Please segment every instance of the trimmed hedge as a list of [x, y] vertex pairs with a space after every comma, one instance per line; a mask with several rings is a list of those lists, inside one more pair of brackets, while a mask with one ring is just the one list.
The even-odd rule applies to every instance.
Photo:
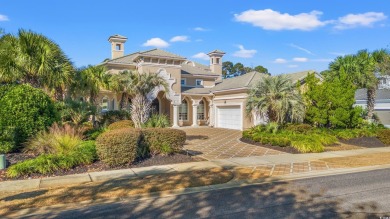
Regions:
[[108, 126], [109, 131], [110, 130], [113, 130], [125, 128], [132, 128], [134, 127], [134, 123], [130, 120], [120, 120], [122, 121], [118, 121], [113, 123]]
[[93, 141], [85, 141], [75, 150], [65, 154], [44, 154], [37, 157], [33, 159], [26, 160], [22, 162], [13, 165], [8, 168], [7, 172], [7, 176], [13, 178], [37, 173], [42, 174], [47, 174], [52, 173], [58, 170], [67, 170], [79, 165], [84, 164], [89, 164], [96, 160], [97, 158], [95, 145]]
[[[54, 103], [47, 94], [46, 94], [41, 90], [24, 84], [22, 85], [14, 85], [0, 86], [0, 130], [0, 139], [6, 147], [2, 147], [1, 152], [4, 153], [15, 151], [18, 147], [30, 137], [34, 135], [40, 131], [44, 130], [55, 122], [59, 120], [59, 116]], [[13, 139], [9, 138], [13, 135]]]
[[386, 145], [390, 145], [390, 129], [383, 129], [385, 130], [380, 130], [377, 135], [377, 136], [381, 142], [385, 144]]
[[108, 131], [100, 135], [96, 140], [96, 147], [97, 153], [100, 159], [107, 164], [111, 166], [118, 166], [131, 163], [137, 158], [137, 153], [141, 140], [141, 131], [137, 129], [127, 128], [119, 129]]
[[159, 128], [138, 129], [128, 128], [123, 128], [121, 129], [110, 130], [102, 134], [97, 138], [96, 143], [97, 154], [101, 160], [111, 166], [118, 166], [132, 163], [138, 158], [151, 155], [164, 154], [164, 155], [179, 152], [183, 147], [186, 140], [186, 135], [184, 131], [175, 129]]
[[183, 147], [186, 140], [186, 134], [183, 130], [163, 128], [150, 128], [142, 130], [143, 139], [151, 154], [153, 156], [157, 154], [171, 154], [180, 151]]

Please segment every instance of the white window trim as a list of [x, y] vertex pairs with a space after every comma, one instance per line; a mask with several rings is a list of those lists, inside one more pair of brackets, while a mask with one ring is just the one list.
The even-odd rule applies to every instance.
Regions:
[[184, 80], [184, 84], [181, 83], [182, 86], [184, 85], [185, 87], [187, 84], [186, 78], [181, 78], [181, 82]]
[[[197, 86], [203, 86], [203, 79], [196, 79], [195, 83], [196, 81], [195, 85]], [[201, 85], [198, 85], [198, 81], [202, 82], [199, 84]]]

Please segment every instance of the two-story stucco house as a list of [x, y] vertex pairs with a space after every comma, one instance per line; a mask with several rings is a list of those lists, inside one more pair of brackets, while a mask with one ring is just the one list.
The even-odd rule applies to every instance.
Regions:
[[[168, 95], [158, 89], [147, 97], [152, 101], [157, 112], [165, 114], [169, 116], [174, 128], [180, 125], [187, 126], [196, 126], [203, 125], [241, 130], [251, 127], [261, 121], [254, 116], [248, 116], [245, 111], [245, 106], [248, 89], [263, 77], [267, 77], [267, 75], [256, 72], [251, 72], [234, 78], [226, 79], [222, 79], [222, 59], [225, 53], [219, 50], [215, 50], [208, 53], [210, 60], [210, 65], [206, 66], [187, 59], [181, 56], [159, 49], [153, 49], [124, 55], [124, 48], [127, 38], [119, 35], [112, 35], [108, 40], [111, 44], [111, 49], [112, 57], [101, 64], [106, 66], [110, 73], [114, 74], [126, 70], [134, 70], [138, 69], [139, 72], [147, 72], [159, 74], [166, 79], [169, 85], [169, 90]], [[119, 95], [113, 93], [109, 91], [103, 91], [100, 95], [103, 110], [118, 110]], [[295, 81], [300, 80], [307, 76], [308, 72], [295, 73], [290, 75]]]

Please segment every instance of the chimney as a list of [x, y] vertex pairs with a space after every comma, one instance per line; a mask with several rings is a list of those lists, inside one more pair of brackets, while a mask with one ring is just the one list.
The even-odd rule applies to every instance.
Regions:
[[210, 58], [210, 67], [211, 71], [215, 74], [221, 75], [222, 77], [222, 58], [225, 53], [225, 52], [219, 50], [215, 50], [209, 53], [208, 54]]
[[116, 34], [117, 35], [110, 36], [108, 40], [111, 44], [111, 59], [113, 59], [121, 57], [124, 55], [124, 45], [127, 40], [127, 37]]

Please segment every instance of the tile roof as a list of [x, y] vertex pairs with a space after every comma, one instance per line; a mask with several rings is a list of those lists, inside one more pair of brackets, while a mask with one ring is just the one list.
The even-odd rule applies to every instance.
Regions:
[[221, 53], [225, 54], [226, 53], [220, 50], [216, 49], [217, 50], [214, 50], [208, 53], [208, 54], [213, 53]]
[[209, 88], [202, 88], [186, 87], [181, 87], [181, 92], [187, 94], [211, 94], [211, 89]]
[[171, 53], [164, 50], [158, 49], [151, 49], [153, 50], [149, 50], [141, 52], [140, 53], [140, 54], [145, 55], [152, 56], [163, 57], [170, 58], [181, 59], [185, 59], [187, 58]]
[[[376, 100], [390, 100], [390, 90], [388, 89], [378, 89], [377, 91]], [[367, 89], [363, 88], [365, 89], [357, 89], [355, 93], [355, 99], [358, 100], [367, 100]]]
[[296, 83], [295, 82], [305, 79], [309, 73], [316, 73], [317, 76], [322, 78], [321, 75], [320, 75], [313, 70], [308, 70], [306, 71], [297, 72], [293, 73], [289, 73], [285, 74], [285, 75], [289, 76], [292, 81], [292, 82]]
[[207, 70], [203, 68], [197, 67], [195, 65], [195, 67], [190, 64], [187, 64], [183, 63], [181, 73], [184, 74], [202, 75], [218, 76], [220, 75], [215, 74], [209, 69]]
[[127, 39], [127, 37], [117, 34], [110, 36], [109, 39], [112, 38], [118, 38]]
[[233, 89], [245, 88], [249, 88], [259, 81], [260, 79], [264, 77], [268, 77], [268, 75], [264, 74], [254, 71], [232, 78], [227, 79], [223, 79], [221, 83], [217, 84], [216, 86], [212, 88], [212, 91], [219, 91]]

